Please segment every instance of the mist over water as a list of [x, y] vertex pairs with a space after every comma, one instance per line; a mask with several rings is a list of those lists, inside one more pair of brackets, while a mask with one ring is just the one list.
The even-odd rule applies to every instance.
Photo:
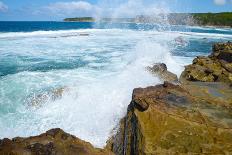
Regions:
[[[163, 81], [153, 76], [144, 69], [146, 67], [155, 63], [160, 62], [166, 63], [170, 71], [174, 72], [179, 76], [186, 65], [190, 63], [195, 56], [200, 55], [206, 55], [210, 53], [212, 43], [218, 41], [227, 41], [232, 39], [231, 35], [232, 31], [227, 29], [223, 29], [192, 27], [180, 27], [170, 26], [165, 20], [165, 15], [168, 10], [157, 6], [147, 6], [141, 1], [131, 1], [125, 2], [119, 1], [121, 5], [111, 10], [109, 15], [115, 18], [127, 15], [153, 14], [156, 19], [164, 20], [161, 24], [123, 23], [93, 23], [91, 27], [87, 24], [79, 29], [74, 29], [72, 23], [67, 23], [63, 25], [61, 30], [45, 31], [43, 27], [39, 30], [31, 32], [16, 31], [2, 32], [0, 38], [0, 138], [6, 137], [27, 136], [37, 135], [52, 128], [61, 128], [70, 133], [99, 147], [104, 147], [107, 140], [113, 133], [119, 121], [125, 114], [131, 99], [133, 89], [139, 87], [146, 87], [151, 85], [155, 85]], [[63, 95], [54, 100], [48, 99], [43, 102], [35, 102], [38, 104], [32, 104], [33, 99], [38, 99], [43, 94], [48, 95], [48, 98], [52, 98], [53, 93], [48, 93], [63, 88]], [[100, 10], [97, 16], [102, 17]], [[161, 12], [163, 17], [158, 18]], [[53, 23], [55, 28], [57, 23]], [[176, 39], [180, 37], [182, 41]], [[83, 34], [89, 34], [85, 37]]]

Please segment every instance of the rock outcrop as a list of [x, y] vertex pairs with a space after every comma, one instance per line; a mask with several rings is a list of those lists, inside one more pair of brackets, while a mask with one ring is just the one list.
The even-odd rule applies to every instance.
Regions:
[[167, 68], [166, 64], [162, 63], [157, 63], [155, 64], [151, 67], [147, 67], [147, 70], [151, 72], [153, 75], [157, 76], [161, 79], [165, 81], [174, 82], [178, 82], [178, 79], [177, 75], [174, 74], [167, 70], [169, 69]]
[[[232, 154], [232, 102], [231, 73], [232, 43], [219, 43], [214, 45], [212, 54], [207, 57], [198, 57], [194, 60], [192, 65], [187, 66], [181, 77], [181, 83], [177, 85], [167, 82], [161, 85], [135, 89], [133, 93], [132, 100], [128, 108], [126, 117], [121, 120], [120, 127], [117, 134], [111, 140], [110, 146], [114, 153], [118, 155], [159, 155], [168, 154], [173, 155], [186, 154]], [[168, 70], [165, 64], [157, 64], [153, 67], [148, 69], [162, 78], [163, 74]]]
[[28, 98], [28, 105], [31, 106], [40, 106], [47, 102], [51, 101], [55, 101], [61, 99], [64, 94], [64, 93], [69, 91], [69, 88], [65, 87], [61, 87], [59, 88], [53, 89], [49, 91], [44, 92], [38, 95], [35, 95]]
[[[105, 149], [95, 149], [92, 145], [64, 132], [60, 129], [54, 129], [35, 137], [7, 139], [0, 140], [0, 155], [6, 155], [10, 154], [15, 155], [75, 155], [110, 155], [112, 154], [121, 155], [199, 155], [203, 154], [207, 155], [232, 154], [232, 100], [231, 73], [232, 43], [222, 43], [214, 45], [212, 54], [207, 57], [198, 57], [194, 60], [192, 65], [187, 66], [181, 77], [181, 83], [176, 83], [178, 80], [175, 74], [168, 71], [166, 64], [157, 64], [147, 69], [164, 80], [169, 82], [155, 86], [134, 89], [131, 102], [128, 107], [126, 116], [121, 120], [117, 134], [110, 139]], [[63, 89], [51, 93], [56, 95], [54, 99], [62, 94]]]
[[45, 133], [38, 136], [26, 138], [15, 138], [11, 140], [10, 139], [6, 139], [0, 140], [0, 155], [113, 155], [113, 153], [109, 151], [101, 149], [97, 149], [93, 147], [90, 143], [85, 142], [72, 135], [65, 133], [63, 130], [59, 129], [53, 129], [51, 130], [50, 130]]
[[227, 42], [229, 43], [218, 43], [213, 46], [213, 52], [210, 56], [206, 57], [201, 56], [193, 60], [193, 64], [188, 66], [186, 66], [185, 70], [182, 74], [180, 79], [182, 82], [191, 81], [212, 82], [223, 82], [227, 83], [232, 84], [232, 42]]
[[[222, 93], [220, 86], [216, 87], [213, 83], [207, 85], [202, 83], [187, 85], [183, 87], [166, 82], [162, 85], [159, 85], [146, 88], [139, 88], [134, 90], [131, 104], [129, 105], [126, 117], [122, 120], [121, 127], [118, 133], [115, 137], [121, 137], [121, 140], [115, 140], [112, 145], [112, 150], [119, 155], [166, 154], [232, 154], [232, 110], [231, 106], [232, 100], [232, 90], [227, 86], [223, 86], [224, 90]], [[208, 93], [204, 91], [208, 89]]]

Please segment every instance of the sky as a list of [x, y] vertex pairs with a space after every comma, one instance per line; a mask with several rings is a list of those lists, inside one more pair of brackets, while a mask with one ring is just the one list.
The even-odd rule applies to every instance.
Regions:
[[132, 17], [138, 15], [144, 14], [150, 15], [158, 13], [181, 12], [192, 12], [190, 13], [199, 12], [232, 12], [232, 0], [0, 0], [0, 21], [47, 21], [49, 20], [54, 21], [58, 21], [62, 20], [67, 17], [82, 17], [86, 16], [99, 17]]

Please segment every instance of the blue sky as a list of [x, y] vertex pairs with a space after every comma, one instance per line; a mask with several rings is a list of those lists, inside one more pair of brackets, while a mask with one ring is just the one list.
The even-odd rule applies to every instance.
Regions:
[[232, 12], [232, 0], [0, 0], [0, 20], [11, 20], [15, 21], [22, 20], [20, 21], [33, 20], [61, 20], [66, 17], [88, 16], [101, 17], [127, 17], [134, 16], [142, 14], [152, 14], [162, 12], [223, 12], [227, 11]]

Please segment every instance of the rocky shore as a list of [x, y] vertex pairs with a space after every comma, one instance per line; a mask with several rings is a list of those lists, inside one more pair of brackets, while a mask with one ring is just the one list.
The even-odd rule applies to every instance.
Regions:
[[117, 134], [110, 138], [105, 149], [99, 149], [95, 148], [89, 143], [83, 141], [72, 135], [66, 133], [60, 129], [53, 129], [36, 137], [7, 139], [0, 140], [0, 155], [77, 155], [136, 155], [159, 155], [168, 154], [172, 155], [187, 154], [191, 154], [195, 155], [200, 154], [232, 154], [232, 43], [218, 43], [213, 46], [213, 51], [211, 55], [207, 57], [197, 57], [191, 65], [187, 66], [179, 79], [173, 73], [169, 72], [165, 64], [156, 64], [152, 67], [147, 68], [148, 71], [166, 81], [162, 84], [145, 88], [135, 88], [132, 95], [132, 100], [128, 107], [126, 116], [121, 120]]

